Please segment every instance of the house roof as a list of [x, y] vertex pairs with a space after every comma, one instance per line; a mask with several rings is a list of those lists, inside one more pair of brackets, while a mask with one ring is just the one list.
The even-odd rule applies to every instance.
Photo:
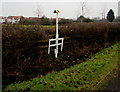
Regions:
[[4, 17], [0, 16], [0, 19], [6, 19], [8, 17]]
[[18, 19], [25, 18], [22, 16], [10, 16], [7, 18], [13, 19], [11, 18]]

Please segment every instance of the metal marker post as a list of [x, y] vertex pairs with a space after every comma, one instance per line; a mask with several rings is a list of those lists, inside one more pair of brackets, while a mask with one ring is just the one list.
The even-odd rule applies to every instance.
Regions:
[[[56, 13], [56, 39], [49, 39], [49, 43], [48, 52], [49, 55], [50, 51], [50, 47], [56, 46], [56, 49], [54, 50], [55, 54], [55, 58], [57, 58], [58, 52], [58, 45], [61, 45], [61, 52], [63, 48], [63, 42], [64, 38], [57, 38], [59, 37], [58, 32], [58, 15], [59, 11], [57, 10], [55, 10], [54, 13]], [[51, 44], [51, 41], [55, 41], [57, 43], [55, 44]], [[63, 41], [60, 43], [58, 43], [58, 39], [59, 40]]]
[[56, 47], [55, 52], [55, 56], [57, 59], [58, 49], [58, 13], [56, 13]]

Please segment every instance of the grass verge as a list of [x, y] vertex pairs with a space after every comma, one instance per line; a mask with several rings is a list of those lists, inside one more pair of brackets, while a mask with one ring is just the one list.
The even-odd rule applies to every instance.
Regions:
[[120, 45], [120, 43], [117, 43], [108, 48], [104, 49], [101, 51], [95, 54], [89, 59], [85, 62], [71, 67], [63, 70], [63, 71], [51, 73], [52, 74], [47, 74], [46, 76], [38, 77], [40, 78], [35, 78], [29, 81], [25, 81], [21, 83], [18, 83], [12, 84], [6, 87], [4, 90], [23, 90], [27, 91], [34, 90], [89, 90], [93, 89], [98, 82], [109, 72], [116, 67], [117, 67], [118, 61], [118, 53], [120, 49], [118, 48]]

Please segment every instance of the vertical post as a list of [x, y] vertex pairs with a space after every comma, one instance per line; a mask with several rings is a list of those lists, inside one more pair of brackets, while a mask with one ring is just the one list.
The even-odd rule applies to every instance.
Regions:
[[56, 53], [55, 57], [57, 58], [58, 50], [58, 13], [56, 13], [56, 44], [55, 55]]
[[50, 52], [50, 38], [49, 40], [49, 44], [48, 51], [48, 55]]
[[56, 13], [56, 38], [58, 38], [58, 13]]
[[[61, 45], [61, 52], [63, 47], [63, 42], [64, 38], [57, 38], [59, 37], [58, 30], [58, 13], [61, 11], [57, 10], [56, 10], [52, 13], [56, 13], [56, 38], [54, 39], [49, 39], [49, 43], [48, 52], [49, 55], [50, 51], [50, 47], [56, 46], [55, 47], [57, 48], [54, 49], [55, 57], [56, 59], [58, 55], [58, 45]], [[60, 43], [58, 43], [58, 40], [62, 40], [62, 42]], [[51, 44], [52, 41], [55, 41], [55, 44]]]
[[62, 52], [63, 46], [63, 42], [64, 38], [62, 38], [61, 50]]

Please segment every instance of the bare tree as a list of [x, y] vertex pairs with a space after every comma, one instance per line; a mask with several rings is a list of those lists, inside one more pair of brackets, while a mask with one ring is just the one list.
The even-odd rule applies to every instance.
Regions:
[[37, 7], [36, 11], [34, 11], [35, 16], [37, 16], [37, 21], [39, 25], [40, 23], [40, 18], [42, 15], [42, 11], [40, 5], [37, 5]]
[[[87, 12], [86, 6], [87, 2], [87, 0], [84, 0], [80, 2], [80, 6], [79, 11], [81, 12], [77, 12], [77, 18], [78, 20], [79, 18], [82, 23], [84, 17]], [[81, 14], [78, 14], [79, 13]]]
[[80, 2], [81, 8], [81, 16], [84, 16], [86, 12], [85, 10], [86, 6], [86, 2], [87, 4], [86, 0], [83, 0], [83, 2]]
[[101, 14], [102, 15], [102, 19], [105, 19], [106, 17], [106, 7], [105, 4]]
[[35, 12], [38, 18], [40, 18], [41, 15], [42, 17], [42, 11], [40, 7], [41, 6], [38, 6], [36, 11]]

